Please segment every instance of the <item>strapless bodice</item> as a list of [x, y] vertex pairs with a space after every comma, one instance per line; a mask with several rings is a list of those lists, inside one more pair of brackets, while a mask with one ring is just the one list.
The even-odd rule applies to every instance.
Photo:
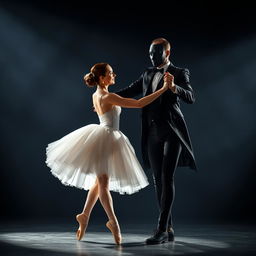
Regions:
[[98, 115], [100, 123], [100, 125], [112, 128], [116, 130], [119, 130], [119, 124], [121, 111], [121, 107], [116, 105], [112, 107], [112, 109], [106, 112], [102, 115]]

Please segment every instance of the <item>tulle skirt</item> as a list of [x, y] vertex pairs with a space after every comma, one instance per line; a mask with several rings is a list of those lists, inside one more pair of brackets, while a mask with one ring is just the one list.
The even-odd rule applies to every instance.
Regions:
[[109, 190], [117, 192], [121, 194], [131, 194], [140, 190], [148, 185], [148, 180], [136, 156], [135, 151], [129, 140], [120, 130], [116, 130], [109, 127], [98, 124], [89, 124], [78, 129], [68, 134], [60, 139], [49, 144], [46, 149], [46, 165], [51, 168], [51, 173], [61, 181], [65, 185], [73, 186], [82, 189], [86, 190], [90, 189], [95, 182], [98, 175], [105, 174], [109, 176]]

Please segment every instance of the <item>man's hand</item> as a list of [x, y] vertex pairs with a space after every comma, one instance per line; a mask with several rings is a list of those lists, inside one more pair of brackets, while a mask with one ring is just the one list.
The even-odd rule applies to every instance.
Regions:
[[174, 76], [169, 73], [170, 72], [165, 72], [164, 77], [164, 82], [166, 82], [168, 84], [169, 88], [170, 89], [171, 89], [173, 93], [176, 93], [176, 85], [174, 83]]

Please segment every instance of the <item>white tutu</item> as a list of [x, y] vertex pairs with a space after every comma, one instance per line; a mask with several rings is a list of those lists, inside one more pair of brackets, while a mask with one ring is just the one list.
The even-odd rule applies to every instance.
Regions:
[[97, 175], [102, 174], [107, 174], [109, 178], [109, 190], [115, 191], [121, 194], [125, 193], [130, 194], [134, 193], [148, 185], [148, 180], [136, 156], [134, 149], [129, 140], [119, 129], [119, 121], [120, 109], [117, 107], [99, 117], [101, 122], [100, 124], [90, 124], [82, 127], [68, 134], [60, 139], [49, 144], [46, 149], [46, 165], [51, 168], [51, 173], [59, 179], [63, 184], [76, 187], [82, 189], [88, 190], [95, 182]]

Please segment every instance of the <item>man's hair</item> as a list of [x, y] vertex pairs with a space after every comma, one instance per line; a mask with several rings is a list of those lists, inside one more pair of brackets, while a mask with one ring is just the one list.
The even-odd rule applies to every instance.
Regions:
[[153, 44], [163, 44], [163, 46], [165, 49], [166, 50], [170, 50], [171, 48], [171, 46], [169, 42], [164, 38], [157, 38], [153, 40], [152, 43]]

